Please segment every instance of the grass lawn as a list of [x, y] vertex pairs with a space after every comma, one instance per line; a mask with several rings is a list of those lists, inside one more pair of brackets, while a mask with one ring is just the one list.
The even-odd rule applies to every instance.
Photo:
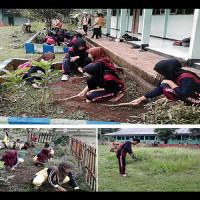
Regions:
[[199, 183], [200, 177], [200, 149], [178, 148], [169, 148], [147, 147], [134, 147], [132, 148], [135, 155], [140, 160], [134, 163], [132, 159], [127, 153], [126, 162], [126, 172], [131, 177], [127, 178], [121, 177], [118, 166], [118, 160], [115, 152], [110, 152], [108, 146], [109, 145], [99, 145], [98, 150], [98, 192], [105, 191], [110, 192], [114, 191], [123, 192], [127, 191], [148, 192], [152, 191], [156, 192], [160, 192], [164, 191], [167, 192], [172, 191], [170, 192], [195, 191], [200, 191]]
[[[37, 53], [31, 54], [27, 54], [25, 51], [24, 43], [35, 34], [35, 33], [40, 31], [44, 26], [44, 23], [32, 23], [31, 31], [35, 31], [37, 32], [30, 33], [23, 33], [22, 30], [21, 26], [6, 26], [0, 27], [0, 42], [1, 40], [0, 49], [0, 63], [9, 58], [22, 58], [33, 59], [41, 56], [41, 54]], [[55, 62], [61, 62], [64, 57], [66, 54], [67, 53], [62, 53], [60, 54], [56, 54]], [[62, 27], [65, 28], [66, 24]]]

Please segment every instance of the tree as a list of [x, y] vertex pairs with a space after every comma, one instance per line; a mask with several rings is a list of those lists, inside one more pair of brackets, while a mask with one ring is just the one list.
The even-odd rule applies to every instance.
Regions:
[[194, 139], [195, 138], [200, 138], [200, 128], [192, 128], [190, 129], [189, 129], [191, 133], [191, 134], [190, 138]]
[[99, 128], [98, 131], [98, 138], [100, 139], [103, 134], [115, 132], [119, 130], [119, 128]]
[[172, 138], [174, 138], [176, 134], [175, 130], [176, 131], [175, 127], [174, 129], [168, 128], [157, 128], [153, 130], [155, 131], [154, 132], [158, 133], [157, 134], [157, 138], [164, 142], [164, 144], [167, 144], [169, 139]]
[[73, 9], [10, 9], [11, 12], [17, 14], [19, 14], [27, 18], [32, 21], [38, 20], [37, 21], [45, 22], [45, 27], [48, 28], [48, 27], [51, 28], [51, 22], [54, 16], [55, 17], [59, 18], [62, 21], [65, 17], [69, 16]]

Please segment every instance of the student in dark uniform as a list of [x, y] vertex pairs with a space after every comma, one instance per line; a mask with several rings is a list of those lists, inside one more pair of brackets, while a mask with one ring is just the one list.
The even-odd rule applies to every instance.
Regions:
[[43, 150], [37, 155], [33, 158], [33, 162], [37, 165], [35, 166], [42, 167], [43, 167], [47, 160], [51, 158], [51, 153], [50, 149], [46, 148], [43, 148], [45, 149], [41, 149]]
[[59, 191], [63, 192], [67, 191], [61, 185], [65, 183], [67, 183], [75, 190], [79, 189], [79, 188], [73, 176], [72, 171], [73, 170], [75, 166], [71, 162], [67, 161], [62, 163], [58, 165], [60, 166], [51, 166], [47, 168], [45, 168], [37, 173], [36, 174], [32, 179], [32, 183], [35, 185], [35, 189], [39, 189], [39, 188], [46, 180], [52, 186], [58, 189]]
[[133, 104], [136, 105], [141, 104], [139, 103], [143, 101], [163, 94], [170, 100], [177, 101], [175, 100], [180, 100], [184, 101], [186, 105], [200, 105], [200, 77], [196, 74], [193, 72], [182, 69], [182, 66], [180, 62], [176, 59], [167, 59], [169, 60], [164, 60], [160, 61], [155, 65], [154, 69], [159, 75], [161, 77], [158, 86], [153, 90], [141, 97], [132, 101]]
[[120, 173], [122, 176], [123, 177], [129, 177], [125, 172], [126, 160], [125, 160], [127, 152], [134, 160], [138, 160], [137, 159], [133, 153], [132, 148], [131, 150], [131, 145], [135, 145], [141, 142], [140, 141], [140, 140], [135, 138], [131, 141], [127, 141], [121, 144], [117, 152], [116, 153], [117, 159], [118, 157], [119, 165], [119, 169]]
[[92, 63], [83, 68], [83, 72], [87, 74], [88, 75], [86, 88], [80, 93], [80, 96], [85, 96], [86, 94], [86, 102], [95, 102], [105, 100], [117, 101], [118, 100], [123, 96], [123, 93], [126, 88], [124, 81], [120, 79], [118, 75], [115, 71], [110, 69], [106, 70], [105, 68], [105, 64], [102, 62], [95, 62], [97, 63]]
[[92, 62], [91, 58], [88, 57], [88, 55], [87, 51], [88, 47], [83, 39], [79, 38], [77, 38], [76, 42], [73, 46], [69, 48], [69, 51], [65, 58], [64, 57], [62, 66], [63, 74], [61, 80], [65, 81], [68, 80], [69, 77], [68, 77], [71, 71], [72, 66], [73, 67], [78, 69], [78, 71], [82, 72], [82, 68]]

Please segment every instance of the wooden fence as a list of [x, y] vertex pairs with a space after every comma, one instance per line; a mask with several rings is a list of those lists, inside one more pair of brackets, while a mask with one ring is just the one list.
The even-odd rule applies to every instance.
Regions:
[[[77, 160], [78, 166], [79, 167], [81, 167], [84, 173], [85, 177], [85, 181], [89, 187], [92, 191], [96, 191], [96, 182], [97, 184], [96, 175], [96, 157], [97, 157], [96, 153], [96, 149], [78, 140], [71, 136], [70, 136], [68, 141], [67, 144], [69, 145], [72, 156]], [[51, 142], [63, 136], [66, 136], [66, 134], [56, 134], [56, 135], [52, 133], [35, 133], [29, 132], [28, 135], [28, 141], [32, 141], [30, 140], [35, 136], [37, 136], [37, 142], [42, 143], [47, 142]]]
[[[37, 138], [37, 142], [41, 143], [50, 142], [54, 139], [55, 139], [55, 134], [51, 133], [32, 133], [32, 132], [28, 134], [28, 141], [32, 141], [31, 140], [35, 135]], [[61, 136], [60, 134], [59, 136]]]
[[91, 190], [96, 191], [96, 181], [97, 183], [96, 176], [96, 149], [91, 147], [72, 137], [70, 137], [71, 151], [73, 156], [74, 156], [78, 163], [78, 166], [82, 168], [85, 173], [85, 178], [86, 182], [90, 188]]

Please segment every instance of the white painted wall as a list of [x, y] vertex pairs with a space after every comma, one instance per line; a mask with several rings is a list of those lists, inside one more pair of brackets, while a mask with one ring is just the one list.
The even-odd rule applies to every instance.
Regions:
[[[190, 37], [191, 35], [193, 20], [194, 15], [169, 15], [168, 22], [168, 24], [166, 38], [172, 39], [179, 40], [183, 39], [187, 37]], [[156, 36], [162, 37], [163, 36], [164, 24], [164, 15], [154, 15], [152, 16], [151, 33], [149, 34]], [[139, 25], [139, 31], [137, 32], [141, 33], [142, 27], [142, 16], [140, 16]]]
[[[180, 40], [191, 36], [191, 35], [193, 20], [194, 15], [169, 15], [168, 21], [168, 25], [167, 29], [166, 38], [171, 39]], [[150, 34], [154, 36], [163, 37], [164, 25], [164, 15], [153, 15], [152, 18], [151, 30]], [[111, 31], [110, 35], [114, 37], [119, 36], [119, 32], [116, 28], [117, 24], [117, 16], [111, 16]], [[132, 30], [132, 22], [133, 16], [129, 16], [129, 21], [128, 23], [128, 19], [126, 23], [127, 31], [131, 32]], [[138, 32], [141, 33], [142, 27], [142, 16], [140, 16], [139, 21], [139, 23]], [[118, 19], [120, 25], [120, 15]]]

